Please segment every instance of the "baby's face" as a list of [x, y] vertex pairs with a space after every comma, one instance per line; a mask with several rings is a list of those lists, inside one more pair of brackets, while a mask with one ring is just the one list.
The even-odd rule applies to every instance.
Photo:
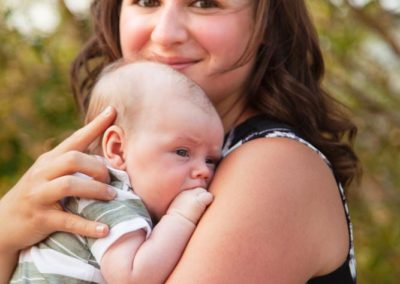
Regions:
[[158, 111], [149, 113], [143, 127], [131, 134], [128, 138], [126, 157], [127, 172], [131, 178], [131, 182], [135, 192], [141, 197], [152, 215], [158, 220], [166, 211], [170, 203], [181, 191], [198, 187], [207, 188], [214, 174], [216, 165], [221, 157], [221, 149], [223, 141], [223, 127], [217, 115], [206, 113], [198, 107], [186, 102], [169, 102]]

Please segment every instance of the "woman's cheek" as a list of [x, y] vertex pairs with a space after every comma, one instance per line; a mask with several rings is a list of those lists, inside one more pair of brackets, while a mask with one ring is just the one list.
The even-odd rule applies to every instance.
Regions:
[[120, 40], [122, 53], [123, 57], [128, 58], [134, 58], [138, 56], [143, 46], [148, 42], [150, 34], [150, 29], [145, 27], [145, 22], [142, 22], [138, 19], [134, 20], [130, 19], [121, 18], [120, 27]]
[[196, 25], [199, 27], [196, 33], [196, 40], [208, 53], [213, 58], [213, 65], [218, 64], [220, 68], [226, 69], [236, 62], [243, 54], [247, 46], [251, 33], [250, 25], [245, 21], [225, 20], [222, 15], [221, 19], [214, 18], [213, 21], [202, 21], [202, 24]]

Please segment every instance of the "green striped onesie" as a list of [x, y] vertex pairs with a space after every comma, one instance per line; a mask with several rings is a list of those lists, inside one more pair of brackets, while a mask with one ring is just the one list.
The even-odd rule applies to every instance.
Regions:
[[[84, 217], [84, 218], [108, 224], [111, 230], [107, 237], [99, 239], [89, 238], [73, 234], [61, 232], [56, 232], [40, 243], [21, 252], [19, 258], [19, 262], [10, 283], [106, 283], [101, 274], [99, 264], [104, 253], [117, 239], [126, 233], [141, 229], [145, 230], [149, 236], [152, 226], [150, 215], [139, 197], [133, 193], [127, 173], [108, 167], [112, 181], [111, 185], [116, 188], [118, 194], [114, 200], [107, 202], [70, 197], [65, 200], [64, 206], [66, 210]], [[75, 174], [83, 177], [89, 178], [81, 174]]]

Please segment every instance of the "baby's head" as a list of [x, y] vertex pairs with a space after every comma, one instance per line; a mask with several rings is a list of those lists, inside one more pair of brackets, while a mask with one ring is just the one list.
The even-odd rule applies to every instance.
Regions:
[[112, 105], [117, 111], [117, 118], [114, 124], [106, 130], [95, 152], [104, 156], [113, 167], [127, 171], [135, 192], [141, 197], [153, 216], [157, 219], [162, 216], [170, 203], [181, 191], [197, 187], [207, 188], [213, 175], [216, 164], [220, 158], [223, 139], [223, 127], [219, 117], [212, 104], [202, 90], [188, 78], [168, 66], [158, 63], [141, 61], [133, 62], [119, 61], [106, 68], [100, 77], [93, 90], [87, 115], [86, 122], [90, 121], [107, 106]]

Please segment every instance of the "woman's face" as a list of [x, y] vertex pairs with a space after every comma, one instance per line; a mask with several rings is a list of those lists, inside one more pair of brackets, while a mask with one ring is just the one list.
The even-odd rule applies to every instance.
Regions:
[[253, 65], [253, 60], [240, 67], [232, 67], [243, 55], [254, 27], [253, 0], [160, 0], [123, 0], [120, 18], [120, 37], [122, 53], [125, 58], [154, 60], [168, 64], [186, 75], [202, 87], [221, 113], [242, 95], [241, 88], [246, 80]]

